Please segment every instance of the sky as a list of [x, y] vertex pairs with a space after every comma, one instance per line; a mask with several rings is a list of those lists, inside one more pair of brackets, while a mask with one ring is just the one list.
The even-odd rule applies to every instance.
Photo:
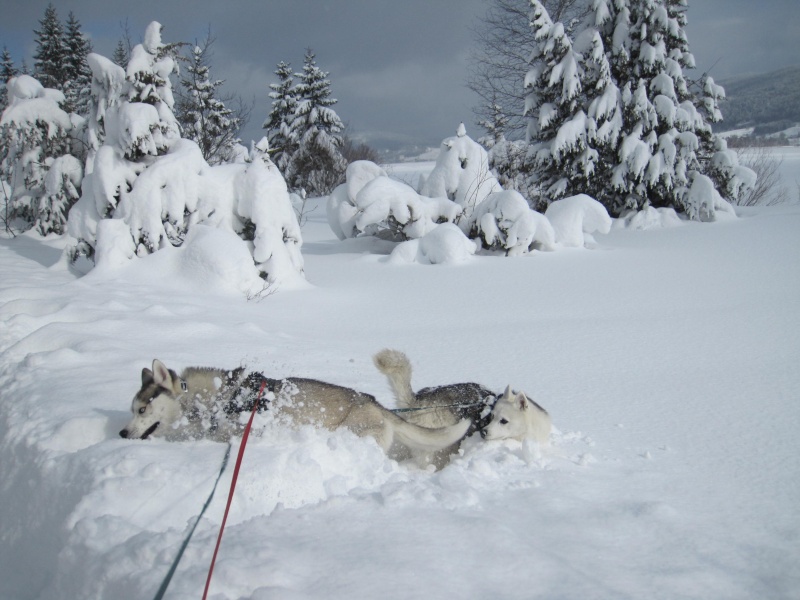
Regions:
[[[53, 3], [64, 22], [71, 10], [92, 40], [94, 51], [109, 57], [127, 29], [131, 41], [138, 44], [148, 23], [156, 19], [164, 26], [162, 41], [202, 41], [210, 30], [215, 39], [211, 76], [226, 81], [225, 89], [253, 105], [249, 126], [241, 133], [244, 142], [262, 137], [261, 125], [269, 111], [268, 84], [277, 80], [273, 72], [278, 61], [287, 61], [299, 72], [306, 48], [314, 50], [318, 66], [329, 73], [332, 92], [338, 103], [334, 108], [356, 139], [363, 138], [376, 148], [416, 145], [435, 147], [464, 121], [473, 138], [480, 135], [472, 109], [479, 100], [466, 86], [473, 40], [472, 30], [490, 3], [486, 0], [194, 0], [190, 2], [169, 0], [59, 0]], [[762, 73], [800, 63], [800, 0], [760, 0], [756, 9], [752, 0], [690, 0], [688, 36], [700, 73], [709, 70], [717, 81], [743, 74]], [[35, 48], [33, 29], [38, 28], [49, 0], [0, 0], [0, 45], [6, 46], [18, 65], [22, 59], [32, 68]]]

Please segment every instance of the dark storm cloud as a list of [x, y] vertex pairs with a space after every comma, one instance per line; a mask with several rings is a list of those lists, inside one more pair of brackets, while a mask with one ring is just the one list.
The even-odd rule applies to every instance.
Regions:
[[[299, 71], [306, 47], [314, 48], [320, 68], [329, 71], [338, 114], [358, 133], [370, 139], [436, 145], [444, 137], [452, 135], [460, 121], [466, 121], [470, 133], [479, 134], [470, 108], [478, 101], [465, 87], [471, 43], [470, 27], [484, 12], [487, 2], [478, 0], [195, 0], [191, 2], [168, 0], [59, 0], [53, 3], [63, 20], [71, 9], [92, 38], [95, 51], [109, 57], [123, 33], [122, 24], [126, 23], [133, 43], [138, 43], [147, 24], [154, 19], [162, 23], [164, 42], [203, 40], [209, 27], [216, 39], [211, 75], [225, 80], [228, 93], [234, 91], [255, 104], [245, 140], [261, 136], [260, 126], [269, 109], [268, 90], [277, 61], [286, 60]], [[718, 80], [742, 72], [760, 72], [800, 63], [800, 2], [796, 0], [763, 0], [756, 4], [749, 0], [695, 0], [690, 4], [688, 36], [700, 69], [706, 69], [719, 59], [711, 72]], [[0, 0], [0, 44], [6, 44], [18, 63], [23, 56], [32, 67], [33, 36], [49, 0]]]

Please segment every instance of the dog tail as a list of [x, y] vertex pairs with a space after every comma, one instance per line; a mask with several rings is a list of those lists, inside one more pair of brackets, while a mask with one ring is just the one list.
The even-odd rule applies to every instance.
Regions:
[[399, 408], [407, 408], [413, 406], [415, 398], [415, 394], [411, 386], [411, 382], [412, 368], [409, 360], [403, 352], [396, 350], [384, 349], [373, 356], [373, 361], [378, 370], [388, 378], [390, 385], [395, 396], [396, 403]]
[[427, 428], [410, 423], [398, 417], [393, 422], [393, 431], [395, 439], [412, 450], [426, 452], [435, 452], [451, 446], [461, 440], [466, 434], [472, 423], [470, 419], [465, 419], [454, 425], [440, 428]]

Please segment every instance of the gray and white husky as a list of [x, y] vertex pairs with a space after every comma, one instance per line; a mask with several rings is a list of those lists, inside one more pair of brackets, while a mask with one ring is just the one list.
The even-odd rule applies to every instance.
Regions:
[[[310, 424], [332, 430], [345, 426], [357, 435], [373, 437], [389, 456], [401, 458], [422, 453], [434, 452], [450, 446], [463, 437], [470, 425], [469, 420], [457, 421], [435, 429], [408, 422], [380, 405], [373, 396], [348, 388], [312, 379], [294, 377], [278, 380], [265, 377], [258, 373], [247, 373], [241, 368], [230, 371], [212, 368], [187, 367], [180, 375], [155, 359], [151, 369], [143, 368], [141, 388], [132, 401], [133, 419], [120, 433], [120, 437], [145, 439], [151, 436], [178, 439], [206, 437], [227, 439], [241, 429], [240, 413], [252, 411], [255, 402], [259, 401], [258, 411], [268, 410], [274, 413], [277, 419], [298, 425]], [[257, 396], [262, 384], [265, 384], [264, 397], [258, 401]]]
[[[533, 439], [543, 446], [549, 443], [551, 420], [546, 410], [523, 393], [514, 391], [509, 387], [501, 394], [496, 394], [481, 384], [470, 382], [424, 388], [414, 393], [411, 383], [412, 367], [405, 353], [396, 350], [384, 349], [373, 357], [376, 367], [387, 376], [399, 409], [408, 420], [426, 427], [440, 427], [452, 425], [465, 417], [471, 421], [468, 436], [477, 431], [487, 440], [500, 439]], [[459, 448], [459, 442], [435, 455], [434, 463], [439, 464]]]

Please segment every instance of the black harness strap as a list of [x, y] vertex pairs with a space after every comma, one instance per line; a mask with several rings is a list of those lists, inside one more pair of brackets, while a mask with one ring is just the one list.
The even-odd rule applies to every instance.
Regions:
[[[258, 402], [257, 412], [261, 413], [269, 409], [270, 398], [268, 392], [272, 394], [280, 387], [280, 380], [268, 378], [256, 372], [251, 373], [240, 381], [245, 368], [240, 368], [233, 371], [226, 384], [236, 388], [235, 396], [223, 406], [222, 411], [229, 416], [245, 412], [251, 412], [256, 402]], [[259, 396], [259, 392], [265, 382], [264, 393]]]

